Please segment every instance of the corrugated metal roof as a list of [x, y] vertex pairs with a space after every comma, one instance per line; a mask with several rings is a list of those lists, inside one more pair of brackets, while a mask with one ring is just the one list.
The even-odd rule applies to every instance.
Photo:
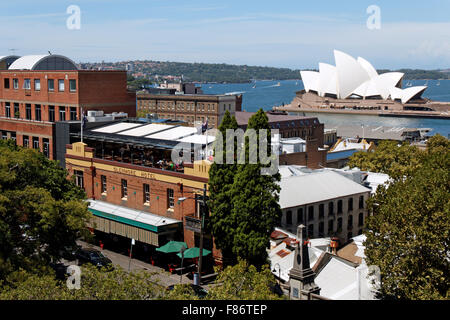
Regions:
[[347, 196], [370, 191], [371, 190], [333, 171], [323, 171], [297, 176], [293, 176], [281, 179], [279, 183], [281, 188], [279, 202], [282, 209], [287, 208], [294, 207]]
[[154, 214], [146, 212], [115, 205], [102, 201], [89, 199], [89, 210], [108, 214], [113, 216], [113, 220], [115, 220], [114, 217], [120, 218], [119, 221], [129, 224], [140, 224], [139, 227], [145, 227], [141, 224], [147, 225], [153, 231], [157, 231], [157, 228], [167, 225], [174, 224], [182, 223], [182, 221], [177, 220]]

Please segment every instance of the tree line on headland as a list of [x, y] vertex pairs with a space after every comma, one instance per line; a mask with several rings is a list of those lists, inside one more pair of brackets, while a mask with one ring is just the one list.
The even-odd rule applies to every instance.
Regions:
[[[84, 69], [96, 69], [100, 68], [109, 69], [126, 69], [127, 65], [131, 64], [134, 70], [130, 72], [135, 78], [144, 78], [156, 82], [180, 80], [182, 76], [185, 81], [208, 83], [243, 83], [250, 82], [254, 79], [263, 80], [276, 80], [301, 79], [299, 69], [279, 68], [263, 66], [234, 65], [228, 64], [196, 63], [174, 62], [150, 61], [137, 60], [137, 61], [90, 63], [81, 63], [80, 66]], [[446, 70], [400, 69], [396, 71], [405, 73], [405, 79], [450, 79], [450, 72]], [[381, 74], [392, 70], [377, 70]]]

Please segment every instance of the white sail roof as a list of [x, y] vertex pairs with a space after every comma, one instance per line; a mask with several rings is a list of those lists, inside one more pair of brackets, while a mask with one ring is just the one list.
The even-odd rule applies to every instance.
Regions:
[[300, 71], [301, 77], [302, 78], [305, 90], [308, 92], [312, 90], [319, 92], [319, 72], [311, 71]]
[[329, 64], [323, 63], [319, 63], [319, 75], [320, 95], [323, 96], [328, 93], [329, 94], [333, 94], [337, 95], [337, 72], [336, 67]]
[[334, 53], [337, 71], [338, 89], [338, 97], [342, 99], [347, 98], [352, 95], [353, 91], [359, 87], [362, 83], [370, 79], [369, 75], [362, 66], [358, 63], [356, 59], [347, 54], [337, 50], [334, 50]]
[[411, 87], [407, 89], [401, 89], [400, 86], [404, 74], [399, 72], [390, 72], [379, 75], [371, 63], [360, 56], [356, 59], [345, 53], [334, 49], [334, 53], [336, 66], [324, 63], [319, 63], [319, 72], [311, 71], [300, 71], [306, 92], [313, 90], [323, 97], [327, 94], [336, 95], [338, 98], [343, 99], [356, 95], [364, 99], [368, 97], [376, 97], [380, 96], [383, 99], [401, 99], [402, 103], [406, 103], [413, 98], [421, 94], [428, 87], [424, 86], [416, 87]]

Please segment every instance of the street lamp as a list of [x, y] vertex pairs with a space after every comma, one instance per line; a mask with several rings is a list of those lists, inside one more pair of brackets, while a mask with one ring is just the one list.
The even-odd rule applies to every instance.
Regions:
[[[202, 266], [203, 246], [203, 238], [204, 228], [205, 212], [207, 211], [206, 194], [206, 184], [204, 184], [203, 195], [203, 199], [200, 201], [202, 202], [201, 217], [200, 238], [199, 252], [198, 269], [198, 274], [199, 284], [201, 284], [201, 274]], [[195, 199], [197, 198], [182, 197], [178, 198], [178, 202], [182, 202], [186, 200], [187, 199]]]
[[279, 273], [279, 277], [278, 282], [280, 286], [281, 282], [281, 268], [279, 264], [280, 263], [276, 263], [274, 266], [274, 269], [271, 271], [276, 272], [275, 266], [276, 267], [278, 264]]

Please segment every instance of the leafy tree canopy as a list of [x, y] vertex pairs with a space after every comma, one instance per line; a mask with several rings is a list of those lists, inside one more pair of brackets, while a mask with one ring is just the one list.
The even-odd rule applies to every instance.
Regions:
[[49, 160], [42, 154], [34, 150], [15, 146], [12, 141], [0, 141], [0, 279], [4, 279], [8, 273], [21, 268], [27, 270], [40, 269], [51, 261], [56, 261], [67, 251], [75, 245], [75, 240], [86, 232], [85, 226], [91, 215], [87, 208], [84, 191], [75, 185], [74, 181], [67, 179], [67, 171], [63, 169], [54, 161]]
[[[379, 186], [375, 195], [368, 203], [369, 210], [374, 214], [367, 221], [365, 251], [368, 265], [376, 265], [380, 267], [382, 279], [381, 298], [407, 299], [446, 299], [450, 298], [449, 290], [450, 286], [450, 240], [450, 145], [448, 140], [440, 136], [435, 136], [428, 141], [428, 147], [426, 151], [414, 151], [421, 162], [414, 161], [409, 168], [404, 163], [404, 172], [409, 173], [401, 179], [396, 179], [387, 186]], [[392, 174], [392, 170], [398, 164], [388, 163], [387, 173]], [[400, 149], [394, 146], [390, 150], [394, 155]], [[386, 149], [382, 149], [387, 155], [390, 151]], [[371, 158], [375, 163], [379, 158]], [[394, 158], [394, 162], [400, 158]], [[371, 165], [369, 160], [367, 166]]]

